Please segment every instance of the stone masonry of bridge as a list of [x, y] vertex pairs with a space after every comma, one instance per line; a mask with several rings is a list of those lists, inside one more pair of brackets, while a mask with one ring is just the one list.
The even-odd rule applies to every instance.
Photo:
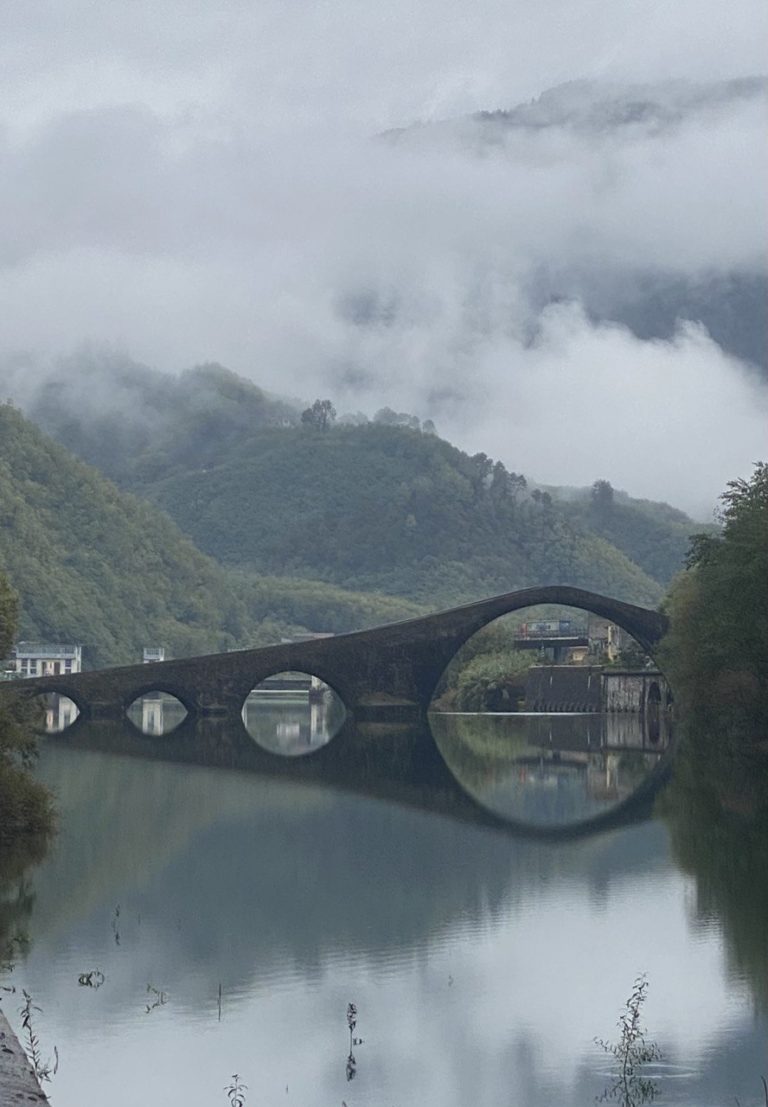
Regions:
[[156, 690], [176, 696], [192, 716], [239, 716], [248, 693], [267, 677], [283, 671], [300, 671], [316, 675], [338, 693], [352, 719], [410, 719], [426, 712], [444, 669], [464, 643], [475, 633], [500, 616], [534, 605], [551, 604], [580, 608], [608, 619], [630, 633], [651, 656], [668, 627], [665, 615], [588, 591], [562, 586], [545, 586], [513, 592], [431, 615], [355, 633], [269, 647], [14, 682], [0, 686], [0, 695], [12, 690], [28, 697], [53, 691], [71, 698], [84, 718], [120, 718], [136, 698]]

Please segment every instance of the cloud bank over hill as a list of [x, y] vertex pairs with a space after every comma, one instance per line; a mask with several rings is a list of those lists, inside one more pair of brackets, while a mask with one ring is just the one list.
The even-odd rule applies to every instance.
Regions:
[[[89, 341], [171, 370], [214, 359], [284, 395], [331, 395], [340, 409], [394, 407], [430, 417], [459, 445], [492, 454], [546, 482], [586, 484], [603, 475], [637, 495], [665, 498], [705, 515], [725, 482], [765, 452], [765, 387], [753, 365], [763, 348], [766, 226], [764, 207], [766, 82], [750, 76], [759, 68], [755, 30], [766, 13], [744, 0], [729, 10], [724, 40], [721, 7], [680, 4], [673, 11], [617, 10], [614, 4], [509, 7], [486, 0], [468, 13], [458, 5], [390, 9], [300, 4], [290, 18], [274, 3], [248, 7], [231, 0], [220, 8], [133, 5], [130, 13], [75, 4], [65, 26], [7, 11], [0, 55], [9, 72], [9, 108], [0, 142], [0, 297], [5, 307], [0, 356], [28, 353], [26, 374], [37, 380], [57, 357]], [[382, 138], [386, 128], [448, 116], [451, 120]], [[511, 109], [498, 115], [460, 118], [464, 113], [499, 107]]]

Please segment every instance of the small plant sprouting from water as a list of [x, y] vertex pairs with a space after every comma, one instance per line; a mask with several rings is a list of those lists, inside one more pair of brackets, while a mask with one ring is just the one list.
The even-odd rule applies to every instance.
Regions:
[[101, 987], [105, 980], [105, 975], [99, 968], [78, 974], [78, 985], [82, 987], [89, 987], [95, 990]]
[[120, 931], [119, 927], [120, 913], [120, 905], [117, 904], [114, 911], [111, 923], [111, 927], [114, 935], [115, 944], [119, 946], [120, 944]]
[[54, 1059], [52, 1064], [50, 1060], [44, 1062], [40, 1050], [40, 1042], [33, 1024], [33, 1012], [41, 1013], [41, 1008], [35, 1005], [30, 994], [23, 988], [24, 1003], [20, 1010], [25, 1041], [25, 1051], [35, 1075], [39, 1082], [50, 1081], [52, 1075], [56, 1075], [59, 1060], [57, 1049], [54, 1045]]
[[601, 1039], [595, 1039], [595, 1043], [614, 1057], [617, 1063], [617, 1072], [612, 1086], [603, 1092], [597, 1101], [619, 1100], [622, 1107], [635, 1107], [652, 1102], [659, 1092], [657, 1082], [645, 1074], [645, 1065], [662, 1059], [662, 1054], [657, 1044], [646, 1040], [646, 1030], [641, 1024], [642, 1007], [647, 997], [648, 982], [644, 973], [635, 980], [632, 992], [626, 1002], [625, 1009], [618, 1021], [620, 1036], [616, 1042], [607, 1042]]
[[347, 1081], [353, 1080], [356, 1075], [357, 1069], [357, 1062], [354, 1053], [354, 1047], [363, 1044], [363, 1039], [354, 1036], [354, 1032], [357, 1024], [357, 1009], [355, 1003], [348, 1003], [346, 1018], [350, 1036], [349, 1051], [346, 1063], [346, 1077]]
[[248, 1086], [240, 1080], [238, 1073], [232, 1075], [230, 1084], [224, 1087], [229, 1101], [230, 1107], [244, 1107], [245, 1103], [245, 1092]]
[[155, 987], [155, 986], [148, 982], [146, 992], [154, 997], [153, 1001], [145, 1005], [145, 1013], [148, 1014], [157, 1008], [166, 1004], [169, 998], [168, 993]]

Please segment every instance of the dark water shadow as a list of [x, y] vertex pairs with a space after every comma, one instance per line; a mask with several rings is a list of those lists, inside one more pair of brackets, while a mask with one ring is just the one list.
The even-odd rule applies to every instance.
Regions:
[[566, 825], [537, 825], [481, 803], [453, 753], [446, 759], [444, 732], [437, 741], [434, 732], [444, 724], [433, 721], [404, 725], [356, 724], [348, 719], [333, 740], [317, 748], [311, 756], [286, 758], [271, 753], [256, 744], [240, 720], [186, 719], [171, 732], [161, 737], [146, 735], [124, 721], [94, 721], [80, 718], [64, 733], [49, 740], [59, 748], [92, 749], [135, 757], [234, 770], [271, 778], [317, 784], [444, 816], [457, 821], [520, 837], [561, 840], [583, 837], [650, 818], [657, 795], [668, 778], [672, 751], [672, 742], [637, 788], [610, 808]]

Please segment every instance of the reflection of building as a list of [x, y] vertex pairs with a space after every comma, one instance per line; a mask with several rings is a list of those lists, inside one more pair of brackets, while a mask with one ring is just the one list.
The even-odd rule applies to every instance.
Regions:
[[243, 706], [242, 717], [247, 730], [258, 743], [268, 750], [290, 756], [305, 753], [326, 744], [335, 733], [340, 721], [330, 689], [317, 700], [305, 696], [302, 703], [295, 696], [293, 704], [260, 690], [251, 694]]
[[74, 722], [78, 714], [78, 709], [72, 701], [63, 696], [53, 695], [46, 698], [44, 730], [47, 734], [57, 733], [63, 730]]
[[141, 702], [141, 729], [145, 734], [152, 735], [162, 735], [164, 731], [164, 710], [163, 701], [160, 697], [152, 698], [145, 696]]
[[128, 717], [139, 730], [148, 735], [155, 736], [161, 736], [169, 733], [177, 727], [186, 716], [186, 710], [182, 704], [173, 697], [161, 692], [151, 692], [135, 700], [128, 709]]
[[18, 675], [24, 677], [36, 677], [60, 675], [80, 672], [82, 668], [82, 647], [78, 645], [45, 644], [21, 642], [14, 647], [12, 665], [15, 661], [15, 670]]

